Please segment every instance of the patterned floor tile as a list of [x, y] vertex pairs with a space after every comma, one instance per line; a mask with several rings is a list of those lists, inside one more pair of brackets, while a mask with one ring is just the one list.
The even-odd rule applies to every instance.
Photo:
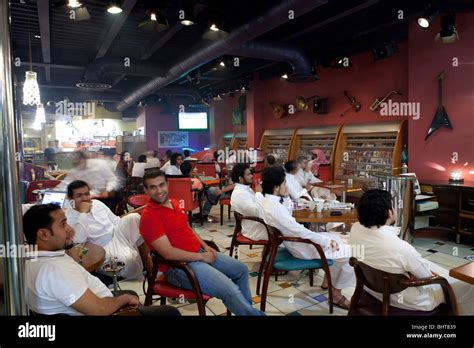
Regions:
[[316, 303], [314, 299], [300, 291], [292, 287], [284, 289], [268, 294], [267, 298], [267, 302], [283, 313], [286, 314], [293, 312], [312, 305]]

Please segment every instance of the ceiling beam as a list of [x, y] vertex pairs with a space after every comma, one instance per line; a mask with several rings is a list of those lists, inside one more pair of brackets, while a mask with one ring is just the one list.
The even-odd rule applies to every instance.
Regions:
[[[50, 28], [50, 21], [49, 4], [49, 0], [37, 0], [37, 7], [39, 26], [41, 39], [42, 55], [44, 63], [51, 63], [51, 51]], [[49, 66], [45, 66], [45, 73], [46, 81], [49, 82], [51, 81], [51, 70]]]
[[114, 17], [111, 24], [108, 28], [104, 30], [104, 33], [97, 46], [97, 51], [95, 59], [105, 56], [107, 52], [112, 44], [116, 36], [117, 36], [126, 20], [131, 12], [137, 1], [138, 0], [124, 0], [122, 7], [122, 12]]
[[[34, 66], [47, 68], [51, 68], [69, 70], [85, 70], [86, 68], [87, 67], [80, 66], [68, 65], [54, 64], [50, 63], [46, 63], [32, 62], [31, 65]], [[22, 62], [22, 67], [25, 66], [29, 66], [31, 62]]]

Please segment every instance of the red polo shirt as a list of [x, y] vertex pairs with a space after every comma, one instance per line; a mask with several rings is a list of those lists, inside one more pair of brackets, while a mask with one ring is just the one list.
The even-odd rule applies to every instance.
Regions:
[[[151, 249], [151, 243], [162, 236], [166, 235], [172, 246], [190, 252], [198, 252], [201, 246], [199, 240], [189, 225], [187, 216], [185, 211], [179, 207], [179, 203], [174, 199], [170, 199], [173, 209], [160, 205], [151, 200], [149, 202], [143, 210], [140, 221], [140, 233], [147, 244]], [[166, 267], [160, 267], [160, 271], [166, 271]]]

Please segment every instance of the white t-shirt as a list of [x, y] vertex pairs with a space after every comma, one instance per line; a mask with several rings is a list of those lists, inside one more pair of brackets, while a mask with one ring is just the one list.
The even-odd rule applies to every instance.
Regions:
[[182, 173], [180, 169], [176, 166], [174, 165], [170, 165], [166, 167], [165, 174], [168, 175], [182, 175]]
[[[259, 192], [255, 193], [250, 186], [236, 183], [231, 196], [231, 205], [233, 209], [244, 216], [263, 218], [263, 215], [261, 214], [256, 202], [263, 200], [263, 195]], [[254, 221], [244, 220], [242, 223], [242, 234], [246, 237], [252, 240], [268, 240], [268, 235], [265, 226], [262, 224]]]
[[89, 288], [99, 298], [109, 297], [113, 296], [111, 292], [98, 278], [94, 277], [62, 250], [60, 251], [38, 251], [38, 257], [25, 262], [25, 272], [26, 302], [29, 308], [35, 312], [41, 314], [51, 315], [55, 314], [84, 315], [71, 307]]
[[146, 167], [144, 168], [160, 168], [160, 166], [161, 164], [159, 159], [155, 157], [147, 157]]
[[147, 163], [135, 162], [132, 171], [132, 177], [143, 177], [144, 175], [145, 170], [147, 167]]
[[[432, 275], [429, 262], [420, 255], [413, 246], [401, 239], [397, 236], [398, 228], [385, 225], [378, 228], [367, 228], [358, 222], [352, 226], [349, 240], [351, 245], [359, 245], [363, 246], [363, 262], [368, 265], [379, 270], [396, 274], [407, 274], [408, 272], [419, 278], [431, 277]], [[390, 304], [395, 307], [405, 309], [429, 311], [434, 309], [440, 304], [445, 302], [442, 290], [438, 284], [418, 287], [410, 287], [398, 294], [392, 294], [390, 297]], [[364, 289], [380, 300], [382, 299], [382, 295], [369, 289]]]

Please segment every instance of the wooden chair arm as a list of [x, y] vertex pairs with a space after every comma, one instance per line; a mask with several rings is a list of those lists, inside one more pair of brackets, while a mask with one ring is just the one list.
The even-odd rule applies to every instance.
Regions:
[[219, 252], [220, 252], [220, 249], [218, 247], [216, 243], [211, 240], [203, 240], [208, 246]]
[[141, 207], [140, 207], [130, 211], [129, 212], [124, 214], [119, 217], [122, 218], [128, 215], [133, 213], [137, 213], [142, 210], [146, 207], [146, 205]]
[[251, 220], [265, 225], [265, 223], [263, 219], [257, 217], [247, 216], [243, 216], [242, 215], [241, 220]]

